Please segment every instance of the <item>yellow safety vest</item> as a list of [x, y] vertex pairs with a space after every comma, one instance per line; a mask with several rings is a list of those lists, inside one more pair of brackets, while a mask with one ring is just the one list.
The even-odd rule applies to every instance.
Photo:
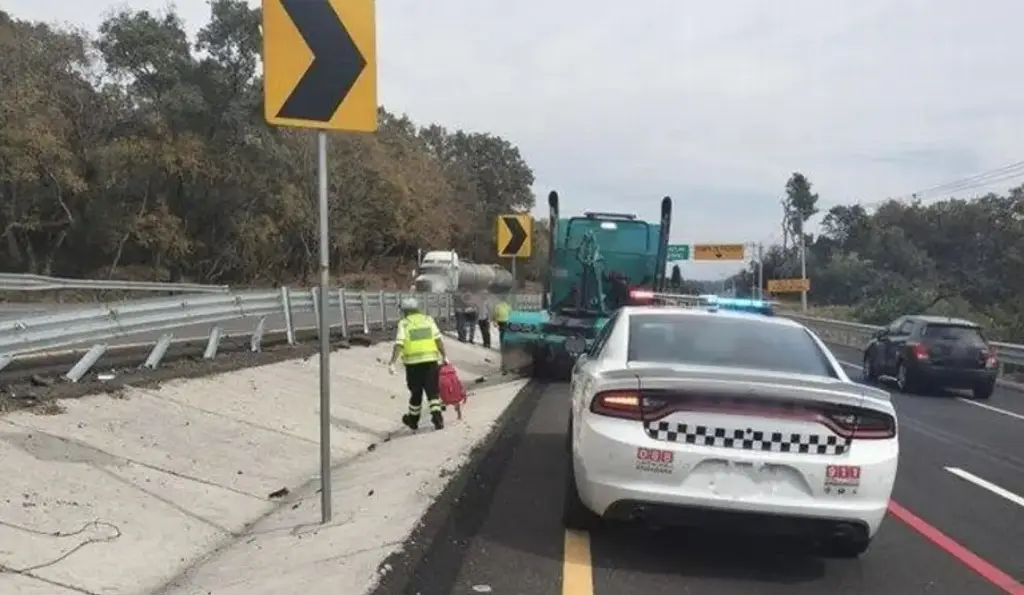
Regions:
[[402, 345], [402, 362], [407, 365], [438, 361], [440, 355], [433, 332], [433, 322], [431, 318], [418, 312], [404, 318], [398, 323], [403, 326], [405, 339]]
[[508, 319], [510, 314], [511, 308], [506, 302], [503, 301], [498, 303], [495, 307], [495, 312], [494, 316], [496, 322], [501, 323], [506, 322]]

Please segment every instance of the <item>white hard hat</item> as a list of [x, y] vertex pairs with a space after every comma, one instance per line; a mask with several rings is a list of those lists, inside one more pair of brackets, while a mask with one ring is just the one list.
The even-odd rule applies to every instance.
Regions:
[[400, 305], [400, 309], [404, 311], [415, 311], [419, 309], [418, 301], [414, 298], [410, 297], [402, 298]]

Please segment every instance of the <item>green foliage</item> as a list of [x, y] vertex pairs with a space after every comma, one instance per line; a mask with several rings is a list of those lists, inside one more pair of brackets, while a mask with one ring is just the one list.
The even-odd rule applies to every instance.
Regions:
[[[260, 14], [243, 0], [212, 0], [210, 22], [190, 41], [178, 14], [123, 10], [106, 19], [94, 40], [84, 33], [15, 20], [0, 10], [0, 15], [0, 202], [0, 270], [71, 276], [127, 277], [240, 284], [272, 284], [313, 279], [318, 250], [314, 136], [308, 131], [270, 128], [263, 122]], [[364, 278], [380, 272], [406, 284], [417, 249], [454, 249], [476, 261], [495, 261], [494, 218], [499, 213], [531, 209], [534, 175], [513, 143], [491, 134], [448, 130], [436, 124], [420, 129], [405, 116], [380, 110], [380, 131], [373, 135], [334, 134], [329, 138], [332, 260], [335, 274]]]

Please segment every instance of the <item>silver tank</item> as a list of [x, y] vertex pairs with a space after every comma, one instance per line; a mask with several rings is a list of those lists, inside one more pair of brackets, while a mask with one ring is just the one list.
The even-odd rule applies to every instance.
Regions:
[[425, 292], [466, 291], [489, 291], [495, 293], [503, 293], [513, 290], [514, 282], [511, 273], [497, 265], [490, 265], [462, 262], [459, 268], [458, 287], [448, 287], [448, 278], [446, 272], [441, 269], [433, 270], [427, 267], [423, 267], [414, 282], [414, 291]]

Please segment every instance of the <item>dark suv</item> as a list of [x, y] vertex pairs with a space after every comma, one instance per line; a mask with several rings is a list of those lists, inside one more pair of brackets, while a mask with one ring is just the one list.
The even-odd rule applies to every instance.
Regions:
[[979, 325], [966, 320], [944, 317], [922, 315], [901, 317], [876, 333], [864, 351], [863, 368], [865, 379], [876, 382], [881, 376], [894, 377], [901, 392], [920, 392], [929, 388], [942, 389], [948, 388], [971, 389], [975, 398], [986, 399], [993, 393], [998, 372], [996, 354], [985, 339]]

